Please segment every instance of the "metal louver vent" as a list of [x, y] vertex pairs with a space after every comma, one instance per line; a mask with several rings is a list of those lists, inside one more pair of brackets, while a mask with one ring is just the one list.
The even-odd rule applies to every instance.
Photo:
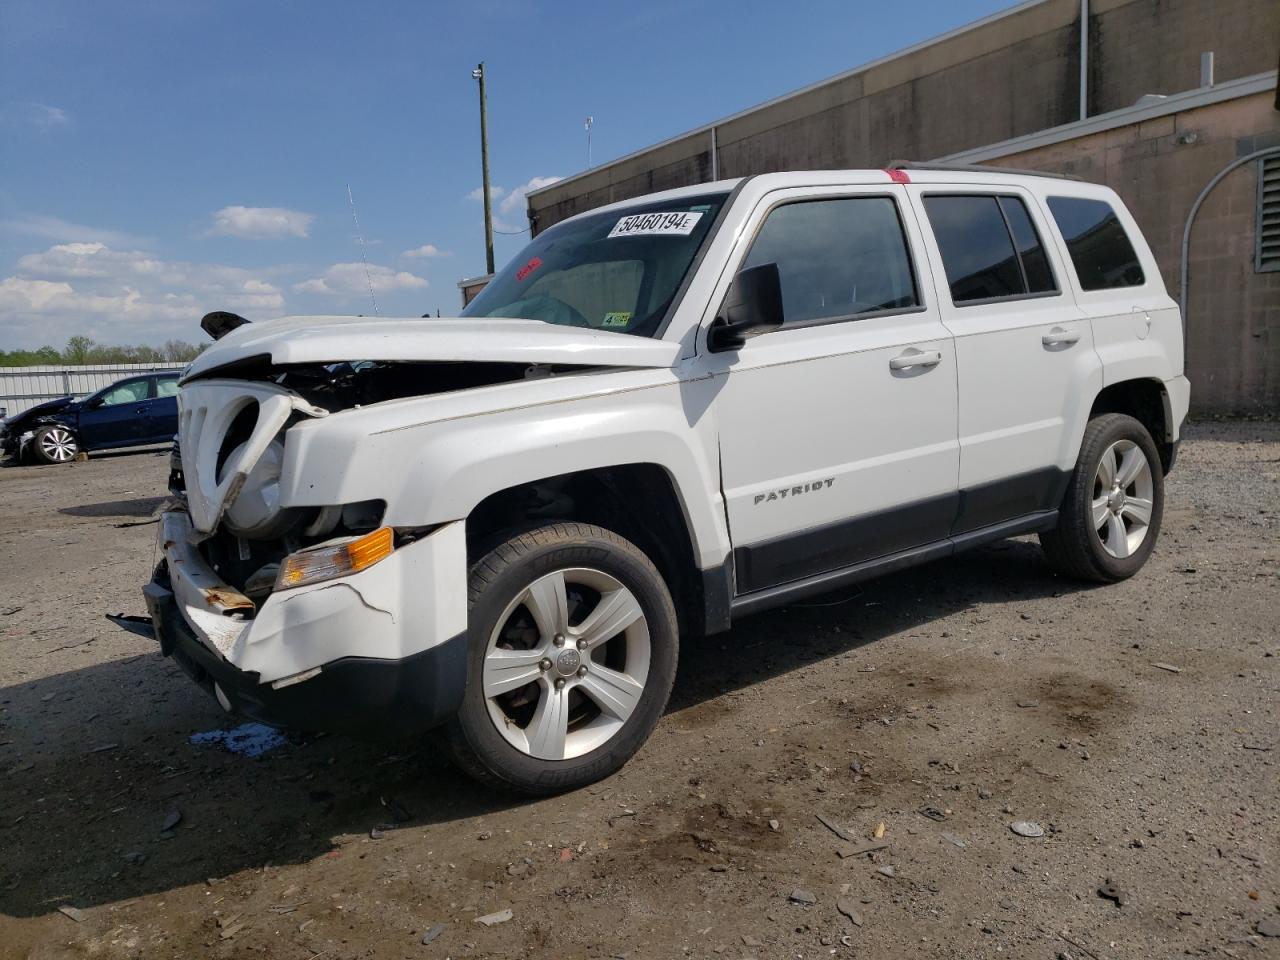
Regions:
[[1258, 165], [1258, 191], [1255, 270], [1259, 272], [1280, 271], [1280, 156], [1273, 155], [1259, 159]]

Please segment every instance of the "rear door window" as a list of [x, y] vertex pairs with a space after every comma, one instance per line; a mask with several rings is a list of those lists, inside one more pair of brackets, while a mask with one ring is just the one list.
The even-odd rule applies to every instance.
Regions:
[[1057, 287], [1041, 241], [1023, 201], [1015, 196], [964, 194], [960, 195], [926, 195], [924, 204], [943, 262], [953, 302], [958, 305], [1056, 293]]
[[784, 309], [784, 325], [811, 323], [917, 308], [919, 303], [912, 265], [896, 203], [891, 197], [869, 196], [800, 201], [781, 205], [769, 212], [740, 268], [744, 269], [775, 262], [779, 271]]
[[1070, 197], [1048, 197], [1048, 206], [1066, 243], [1082, 289], [1092, 291], [1143, 285], [1145, 281], [1144, 273], [1132, 244], [1111, 205], [1104, 201]]
[[156, 394], [157, 398], [175, 397], [178, 392], [178, 377], [162, 377], [156, 379]]

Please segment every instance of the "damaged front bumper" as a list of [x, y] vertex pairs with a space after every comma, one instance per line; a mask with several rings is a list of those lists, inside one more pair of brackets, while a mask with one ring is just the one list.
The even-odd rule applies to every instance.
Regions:
[[395, 736], [419, 733], [450, 717], [460, 705], [466, 678], [466, 637], [465, 540], [462, 523], [449, 524], [396, 551], [376, 566], [346, 577], [272, 594], [259, 606], [220, 579], [196, 548], [190, 518], [183, 510], [163, 515], [160, 536], [165, 559], [143, 591], [162, 652], [172, 657], [228, 709], [268, 724], [302, 730]]

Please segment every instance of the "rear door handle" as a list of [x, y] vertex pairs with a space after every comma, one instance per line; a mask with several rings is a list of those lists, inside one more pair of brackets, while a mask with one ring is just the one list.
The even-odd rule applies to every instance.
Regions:
[[1042, 336], [1042, 344], [1046, 346], [1065, 345], [1073, 344], [1079, 341], [1081, 334], [1077, 331], [1070, 331], [1060, 327], [1053, 327], [1051, 331]]
[[924, 351], [910, 350], [890, 360], [889, 365], [891, 370], [897, 371], [909, 369], [915, 367], [933, 367], [940, 363], [942, 356], [940, 351]]

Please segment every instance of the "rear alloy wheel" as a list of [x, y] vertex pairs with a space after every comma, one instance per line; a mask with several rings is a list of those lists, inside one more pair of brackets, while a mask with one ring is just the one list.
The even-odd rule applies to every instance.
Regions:
[[1112, 444], [1102, 455], [1095, 476], [1091, 507], [1093, 524], [1104, 550], [1113, 558], [1124, 559], [1134, 554], [1141, 546], [1149, 532], [1153, 509], [1153, 483], [1151, 466], [1141, 448], [1133, 440], [1121, 439]]
[[1078, 461], [1060, 510], [1057, 526], [1039, 537], [1049, 564], [1069, 576], [1102, 582], [1115, 582], [1130, 577], [1142, 567], [1153, 548], [1161, 525], [1164, 492], [1160, 458], [1150, 434], [1140, 422], [1124, 414], [1103, 414], [1088, 423]]
[[640, 748], [664, 709], [674, 676], [678, 640], [673, 606], [662, 578], [645, 555], [631, 543], [602, 528], [564, 522], [532, 531], [501, 544], [473, 568], [470, 587], [471, 618], [468, 686], [460, 712], [450, 728], [450, 742], [462, 768], [483, 781], [526, 793], [545, 794], [574, 789], [613, 773]]
[[32, 440], [32, 451], [37, 460], [46, 464], [55, 464], [71, 462], [80, 450], [75, 437], [67, 427], [57, 424], [51, 424], [40, 428], [36, 431]]

